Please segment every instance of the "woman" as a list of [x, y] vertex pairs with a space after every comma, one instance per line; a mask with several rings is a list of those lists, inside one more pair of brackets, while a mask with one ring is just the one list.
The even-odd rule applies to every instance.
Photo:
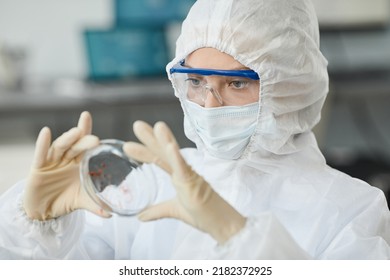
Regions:
[[141, 143], [126, 143], [125, 150], [130, 156], [147, 163], [144, 171], [151, 175], [145, 184], [157, 184], [159, 191], [156, 205], [144, 210], [137, 219], [114, 216], [95, 205], [81, 187], [78, 175], [79, 163], [84, 151], [97, 145], [98, 139], [90, 134], [92, 120], [88, 113], [82, 114], [78, 125], [51, 143], [49, 130], [45, 127], [38, 136], [35, 157], [31, 173], [27, 181], [19, 183], [1, 198], [0, 253], [1, 258], [136, 259], [197, 258], [226, 259], [390, 259], [390, 217], [385, 198], [380, 190], [327, 166], [311, 131], [320, 119], [320, 111], [328, 90], [327, 62], [320, 52], [318, 26], [310, 0], [242, 0], [198, 0], [189, 13], [177, 42], [176, 56], [167, 68], [169, 78], [182, 105], [185, 117], [184, 126], [187, 137], [196, 143], [197, 148], [179, 150], [173, 135], [164, 123], [157, 123], [153, 128], [140, 120], [134, 124], [134, 131]]

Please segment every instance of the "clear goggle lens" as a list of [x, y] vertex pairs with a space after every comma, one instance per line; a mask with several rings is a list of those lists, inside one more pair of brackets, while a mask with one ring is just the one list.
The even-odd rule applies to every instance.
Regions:
[[183, 66], [183, 62], [182, 62], [171, 68], [170, 72], [173, 82], [181, 97], [185, 98], [202, 106], [204, 106], [207, 99], [213, 97], [221, 106], [238, 105], [246, 105], [258, 101], [259, 97], [259, 86], [260, 86], [258, 74], [251, 70], [220, 70], [208, 69], [190, 68]]

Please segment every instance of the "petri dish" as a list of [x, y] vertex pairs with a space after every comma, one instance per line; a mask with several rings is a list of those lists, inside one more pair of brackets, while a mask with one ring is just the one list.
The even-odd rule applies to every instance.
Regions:
[[124, 153], [123, 148], [124, 142], [116, 139], [106, 139], [100, 141], [99, 146], [89, 150], [84, 154], [80, 167], [80, 175], [82, 184], [93, 201], [105, 210], [111, 213], [127, 216], [135, 215], [154, 202], [157, 191], [155, 185], [150, 183], [150, 178], [147, 178], [152, 175], [144, 170], [144, 166], [138, 162], [130, 158]]

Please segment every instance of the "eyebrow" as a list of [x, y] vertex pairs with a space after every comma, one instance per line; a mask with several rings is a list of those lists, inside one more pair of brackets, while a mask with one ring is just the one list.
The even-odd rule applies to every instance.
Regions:
[[[238, 67], [234, 67], [229, 69], [219, 69], [221, 68], [216, 69], [212, 68], [214, 70], [229, 70], [227, 71], [234, 70], [232, 71], [239, 70], [251, 70], [250, 68], [243, 66], [236, 66]], [[193, 67], [190, 65], [188, 65], [185, 61], [184, 66], [190, 68], [207, 69], [205, 68]]]

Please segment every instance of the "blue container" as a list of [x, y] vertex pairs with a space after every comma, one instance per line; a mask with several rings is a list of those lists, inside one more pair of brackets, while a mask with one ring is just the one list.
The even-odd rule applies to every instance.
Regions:
[[193, 0], [115, 0], [115, 17], [117, 26], [134, 26], [138, 25], [142, 26], [149, 25], [159, 25], [174, 21], [182, 21], [186, 16], [191, 6], [197, 1]]
[[103, 30], [85, 30], [84, 35], [88, 60], [89, 74], [89, 78], [93, 80], [112, 79], [124, 79], [128, 78], [146, 76], [165, 75], [165, 67], [168, 61], [168, 57], [164, 31], [163, 29], [154, 29], [120, 28], [121, 29]]

